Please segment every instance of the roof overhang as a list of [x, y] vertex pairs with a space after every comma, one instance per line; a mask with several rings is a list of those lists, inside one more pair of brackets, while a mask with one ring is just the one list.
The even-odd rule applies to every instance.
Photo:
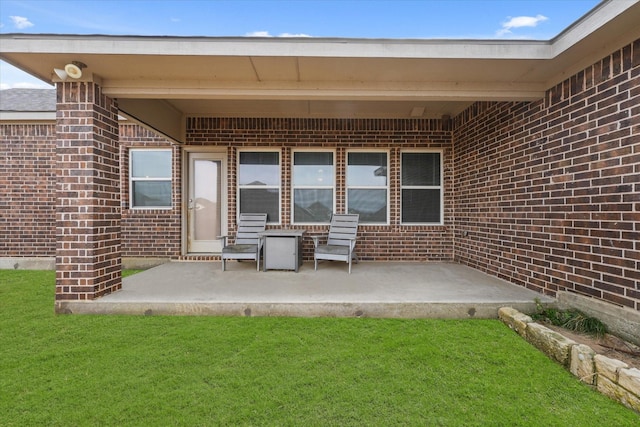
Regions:
[[56, 115], [55, 111], [49, 112], [44, 112], [40, 111], [36, 112], [12, 111], [0, 111], [0, 121], [4, 123], [14, 123], [37, 122], [51, 122], [56, 120]]
[[53, 70], [73, 61], [79, 61], [87, 65], [82, 78], [99, 82], [105, 94], [118, 100], [122, 112], [142, 121], [179, 141], [183, 139], [184, 116], [199, 116], [388, 118], [454, 116], [476, 101], [528, 101], [542, 98], [546, 90], [618, 48], [640, 38], [640, 0], [603, 2], [558, 36], [548, 41], [504, 40], [400, 40], [378, 39], [157, 37], [128, 36], [0, 34], [0, 58], [47, 82], [59, 81]]

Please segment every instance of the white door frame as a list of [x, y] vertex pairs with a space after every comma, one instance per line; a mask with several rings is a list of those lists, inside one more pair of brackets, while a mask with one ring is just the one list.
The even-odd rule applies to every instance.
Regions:
[[220, 180], [220, 186], [221, 192], [220, 199], [221, 205], [220, 209], [221, 219], [221, 235], [227, 234], [228, 212], [228, 184], [227, 180], [228, 162], [228, 157], [227, 150], [214, 147], [210, 148], [206, 147], [184, 147], [182, 159], [182, 225], [182, 251], [183, 255], [189, 255], [189, 205], [191, 162], [191, 158], [207, 159], [216, 160], [221, 162]]

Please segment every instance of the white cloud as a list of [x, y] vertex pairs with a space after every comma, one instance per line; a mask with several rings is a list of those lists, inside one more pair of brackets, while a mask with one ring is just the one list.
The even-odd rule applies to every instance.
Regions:
[[496, 33], [497, 36], [503, 36], [507, 34], [511, 34], [513, 32], [511, 30], [515, 28], [530, 27], [535, 27], [542, 22], [543, 22], [549, 19], [545, 16], [541, 15], [536, 15], [535, 17], [531, 16], [527, 16], [509, 17], [509, 20], [502, 24], [502, 29], [498, 30]]
[[15, 67], [3, 61], [0, 61], [0, 89], [23, 88], [51, 88], [52, 86], [46, 82], [34, 77]]
[[34, 26], [34, 24], [27, 19], [29, 18], [18, 16], [10, 16], [11, 21], [12, 21], [14, 26], [18, 29], [23, 29], [28, 28]]
[[297, 34], [285, 33], [283, 33], [278, 36], [279, 37], [313, 37], [309, 35], [301, 33]]
[[245, 36], [250, 37], [284, 37], [282, 38], [291, 37], [312, 37], [312, 36], [305, 34], [301, 33], [297, 34], [287, 33], [282, 33], [277, 36], [275, 36], [271, 35], [268, 31], [257, 31], [245, 34]]
[[49, 85], [42, 83], [17, 82], [16, 83], [10, 84], [0, 83], [0, 90], [11, 89], [21, 88], [22, 89], [51, 89], [53, 85]]
[[274, 37], [267, 31], [256, 31], [249, 33], [245, 34], [245, 36], [250, 37]]

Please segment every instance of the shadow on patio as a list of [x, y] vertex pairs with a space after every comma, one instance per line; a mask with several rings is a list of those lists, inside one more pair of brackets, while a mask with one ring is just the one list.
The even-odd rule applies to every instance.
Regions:
[[401, 318], [496, 318], [499, 307], [510, 306], [524, 312], [535, 311], [535, 297], [546, 303], [554, 303], [554, 299], [490, 276], [468, 267], [453, 263], [393, 263], [363, 262], [354, 266], [352, 274], [348, 275], [346, 263], [334, 262], [321, 262], [316, 272], [311, 262], [305, 262], [298, 273], [290, 271], [256, 271], [255, 262], [230, 262], [226, 272], [222, 272], [220, 262], [170, 262], [123, 279], [122, 290], [93, 301], [59, 302], [58, 312], [89, 314], [202, 315], [227, 316], [364, 317]]

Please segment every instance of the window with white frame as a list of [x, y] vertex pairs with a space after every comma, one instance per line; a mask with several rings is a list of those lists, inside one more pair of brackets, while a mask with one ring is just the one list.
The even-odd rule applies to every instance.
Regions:
[[170, 208], [172, 205], [172, 151], [169, 149], [130, 149], [130, 166], [129, 170], [130, 184], [130, 204], [132, 208]]
[[401, 152], [401, 220], [403, 224], [443, 224], [443, 210], [442, 163], [442, 152]]
[[359, 214], [359, 223], [367, 223], [386, 224], [388, 220], [388, 201], [389, 193], [388, 188], [389, 184], [388, 173], [388, 152], [372, 152], [354, 151], [347, 153], [347, 213]]
[[335, 186], [334, 153], [329, 151], [293, 151], [292, 186], [293, 198], [293, 223], [329, 223], [334, 210]]
[[280, 223], [280, 193], [281, 189], [280, 156], [279, 151], [240, 151], [238, 163], [238, 213], [267, 213], [267, 222], [272, 223]]

